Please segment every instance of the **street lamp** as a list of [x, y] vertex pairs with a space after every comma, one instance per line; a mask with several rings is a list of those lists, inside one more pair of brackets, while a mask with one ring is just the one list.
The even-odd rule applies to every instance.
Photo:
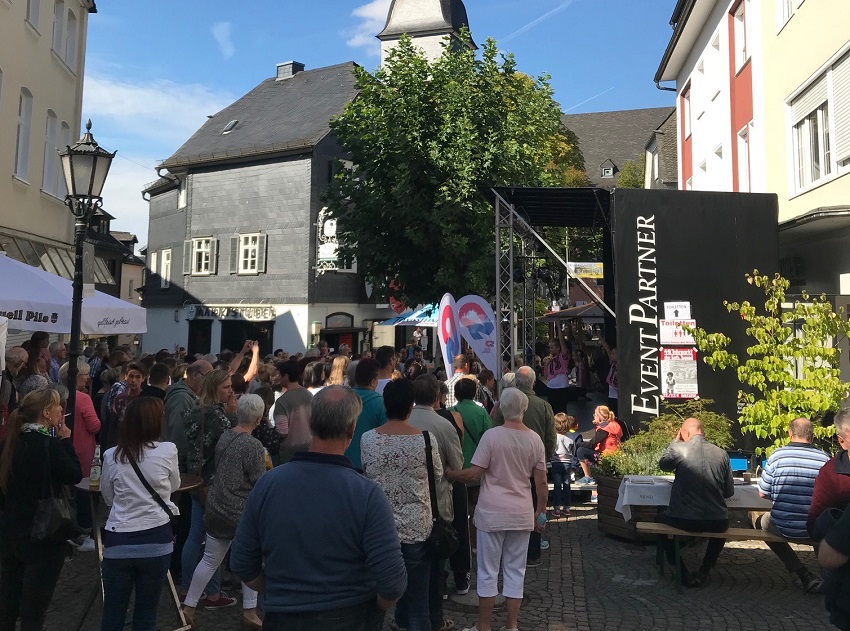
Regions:
[[83, 294], [83, 251], [84, 243], [92, 218], [102, 205], [101, 193], [112, 161], [117, 152], [110, 153], [101, 148], [91, 134], [92, 122], [87, 120], [86, 131], [77, 143], [59, 151], [67, 192], [65, 202], [75, 219], [75, 261], [73, 285], [71, 336], [69, 355], [68, 386], [69, 392], [66, 413], [66, 423], [73, 430], [76, 396], [76, 386], [78, 371], [78, 359], [80, 355], [81, 317]]

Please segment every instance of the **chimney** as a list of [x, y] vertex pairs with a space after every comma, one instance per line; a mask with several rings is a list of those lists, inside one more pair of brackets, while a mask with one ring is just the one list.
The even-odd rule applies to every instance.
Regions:
[[296, 61], [290, 61], [277, 64], [277, 75], [276, 80], [279, 81], [290, 78], [300, 72], [304, 71], [305, 68], [304, 64]]

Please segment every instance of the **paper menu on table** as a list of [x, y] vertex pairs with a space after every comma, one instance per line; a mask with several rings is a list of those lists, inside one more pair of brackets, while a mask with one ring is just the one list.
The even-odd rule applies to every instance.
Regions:
[[656, 480], [651, 476], [629, 476], [628, 479], [629, 483], [634, 484], [655, 484]]

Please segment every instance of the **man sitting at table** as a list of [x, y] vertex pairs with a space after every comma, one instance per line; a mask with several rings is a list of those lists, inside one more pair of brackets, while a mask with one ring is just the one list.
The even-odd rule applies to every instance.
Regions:
[[[668, 508], [658, 516], [658, 521], [676, 528], [692, 532], [725, 532], [729, 525], [726, 500], [734, 495], [734, 486], [729, 456], [724, 450], [705, 440], [702, 423], [697, 418], [688, 418], [684, 422], [676, 437], [663, 454], [658, 464], [662, 470], [675, 473]], [[682, 583], [689, 587], [696, 587], [704, 583], [715, 564], [725, 544], [725, 539], [710, 538], [700, 571], [692, 574], [681, 564]], [[675, 549], [673, 540], [665, 540], [667, 559], [671, 564], [675, 564]]]
[[[765, 464], [759, 484], [759, 494], [774, 501], [770, 513], [749, 513], [753, 528], [764, 530], [789, 539], [808, 539], [806, 524], [816, 478], [820, 470], [829, 459], [828, 455], [811, 444], [813, 439], [813, 424], [809, 419], [797, 418], [790, 423], [789, 429], [790, 443], [774, 451]], [[795, 552], [788, 543], [768, 542], [768, 546], [779, 558], [789, 572], [797, 574], [805, 591], [818, 592], [822, 583], [821, 579], [804, 566]]]

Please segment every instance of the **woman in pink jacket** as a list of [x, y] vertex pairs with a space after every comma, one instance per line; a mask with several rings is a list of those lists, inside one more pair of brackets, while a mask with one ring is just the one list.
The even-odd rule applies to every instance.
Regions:
[[[91, 467], [95, 452], [96, 434], [100, 431], [101, 423], [95, 411], [91, 397], [85, 390], [89, 379], [90, 367], [84, 359], [80, 358], [78, 362], [78, 374], [76, 384], [68, 384], [69, 363], [63, 364], [59, 371], [60, 383], [65, 384], [70, 388], [75, 387], [77, 391], [72, 436], [72, 443], [80, 463], [83, 477], [90, 477]], [[90, 530], [92, 526], [92, 519], [88, 494], [77, 490], [77, 522], [80, 528]], [[91, 551], [95, 550], [94, 541], [90, 535], [84, 542], [80, 549], [84, 551]]]

